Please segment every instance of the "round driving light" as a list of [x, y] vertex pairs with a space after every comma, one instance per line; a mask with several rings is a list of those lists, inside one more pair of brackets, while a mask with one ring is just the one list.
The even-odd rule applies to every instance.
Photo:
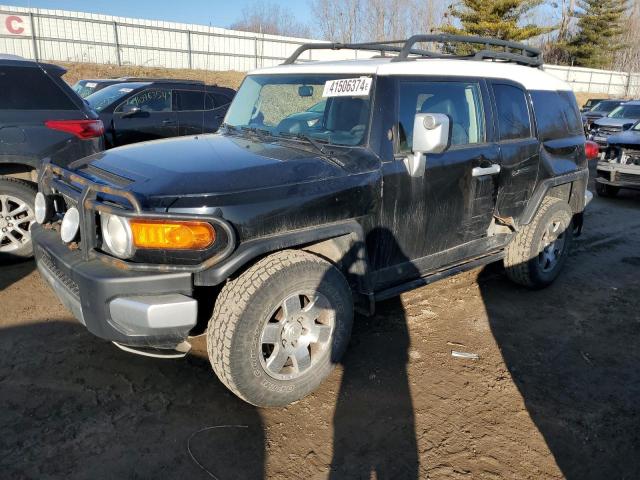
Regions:
[[132, 254], [132, 238], [131, 229], [127, 220], [119, 216], [107, 214], [101, 214], [101, 220], [102, 234], [105, 245], [111, 253], [121, 258], [129, 258]]
[[49, 212], [48, 211], [48, 204], [47, 200], [45, 196], [41, 191], [36, 194], [34, 205], [35, 217], [37, 223], [42, 224], [47, 220]]
[[60, 232], [63, 242], [68, 243], [72, 242], [76, 237], [79, 230], [80, 218], [78, 210], [74, 207], [71, 207], [65, 214], [62, 221], [61, 228]]

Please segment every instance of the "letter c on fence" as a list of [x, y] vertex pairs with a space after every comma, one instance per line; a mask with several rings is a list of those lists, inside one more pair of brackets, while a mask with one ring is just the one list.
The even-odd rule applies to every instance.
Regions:
[[8, 32], [12, 34], [19, 35], [25, 32], [25, 28], [21, 26], [16, 26], [16, 24], [23, 24], [23, 19], [18, 16], [7, 16], [5, 21], [5, 25]]

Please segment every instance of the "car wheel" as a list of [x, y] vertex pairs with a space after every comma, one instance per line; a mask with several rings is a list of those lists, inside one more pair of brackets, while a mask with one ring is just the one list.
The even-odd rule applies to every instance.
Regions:
[[519, 230], [507, 247], [505, 253], [504, 264], [507, 275], [513, 282], [532, 288], [542, 288], [552, 283], [559, 274], [565, 262], [573, 238], [572, 212], [567, 203], [559, 199], [548, 197], [542, 203], [532, 222]]
[[329, 374], [346, 349], [349, 340], [353, 318], [353, 301], [350, 288], [343, 274], [329, 262], [307, 252], [286, 250], [271, 255], [259, 261], [239, 276], [227, 283], [218, 296], [207, 332], [208, 355], [214, 371], [223, 383], [238, 396], [253, 405], [270, 407], [286, 405], [313, 392]]
[[608, 198], [617, 196], [619, 192], [620, 188], [612, 185], [604, 184], [596, 181], [596, 191], [599, 196]]
[[34, 209], [34, 201], [37, 189], [33, 184], [17, 179], [2, 176], [0, 180], [0, 256], [27, 258], [33, 256], [33, 250], [29, 228], [35, 220]]

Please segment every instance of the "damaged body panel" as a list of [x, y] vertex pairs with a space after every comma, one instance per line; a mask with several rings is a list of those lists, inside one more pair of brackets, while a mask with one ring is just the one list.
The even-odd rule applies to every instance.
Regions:
[[616, 194], [619, 188], [632, 189], [640, 189], [640, 121], [627, 131], [609, 138], [608, 146], [605, 152], [604, 159], [598, 162], [597, 169], [597, 176], [596, 180], [598, 187], [598, 193], [611, 196]]

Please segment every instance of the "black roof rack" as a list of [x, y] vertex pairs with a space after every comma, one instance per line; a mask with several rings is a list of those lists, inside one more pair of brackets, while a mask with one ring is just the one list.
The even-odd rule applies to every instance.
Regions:
[[[395, 40], [378, 42], [356, 43], [310, 43], [301, 45], [282, 65], [294, 64], [303, 52], [313, 50], [358, 50], [380, 52], [383, 57], [387, 53], [397, 53], [392, 58], [392, 62], [408, 61], [423, 58], [448, 58], [466, 60], [481, 60], [490, 59], [511, 62], [526, 66], [539, 67], [543, 64], [541, 50], [521, 43], [486, 37], [440, 34], [426, 34], [424, 35], [415, 35], [406, 40]], [[460, 55], [441, 53], [415, 48], [417, 43], [431, 43], [450, 44], [463, 43], [482, 46], [483, 48], [468, 55]], [[491, 47], [499, 47], [503, 50], [492, 50]]]

